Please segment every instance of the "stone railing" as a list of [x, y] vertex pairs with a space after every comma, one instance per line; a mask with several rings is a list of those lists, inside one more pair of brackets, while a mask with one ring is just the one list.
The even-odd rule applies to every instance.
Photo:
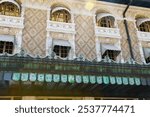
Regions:
[[1, 15], [0, 16], [0, 26], [8, 27], [19, 28], [23, 28], [24, 26], [24, 19], [20, 17], [7, 16]]
[[59, 32], [68, 33], [75, 33], [75, 24], [73, 23], [67, 23], [61, 22], [51, 21], [47, 21], [47, 31]]
[[105, 37], [117, 38], [121, 38], [120, 31], [118, 28], [112, 28], [100, 27], [96, 26], [95, 31], [96, 36]]
[[146, 41], [150, 41], [150, 32], [147, 32], [137, 31], [137, 35], [140, 40]]

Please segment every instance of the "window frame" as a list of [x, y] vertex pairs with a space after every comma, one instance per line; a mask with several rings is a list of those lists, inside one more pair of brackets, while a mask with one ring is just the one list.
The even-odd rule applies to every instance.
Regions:
[[[51, 15], [50, 20], [53, 21], [59, 22], [70, 23], [71, 21], [71, 14], [67, 11], [64, 9], [60, 10], [58, 10], [53, 13], [51, 13]], [[59, 16], [62, 15], [62, 17]]]
[[[18, 8], [19, 7], [14, 4], [10, 2], [4, 2], [0, 4], [0, 15], [12, 16], [16, 16], [16, 17], [20, 16], [20, 9]], [[13, 7], [13, 11], [12, 9]]]
[[98, 26], [103, 27], [110, 28], [114, 28], [115, 26], [114, 25], [115, 23], [116, 22], [111, 19], [113, 17], [109, 16], [105, 16], [107, 17], [102, 17], [101, 19], [97, 21], [98, 25]]
[[[14, 50], [14, 43], [13, 42], [1, 41], [0, 42], [0, 54], [8, 53], [9, 54], [13, 54]], [[1, 43], [3, 43], [3, 47], [1, 49]], [[8, 44], [9, 44], [9, 45], [8, 46]], [[10, 45], [11, 44], [13, 45]], [[7, 49], [7, 47], [8, 47], [8, 48]], [[10, 48], [11, 47], [13, 48]], [[2, 52], [1, 53], [1, 51], [2, 51]], [[10, 53], [10, 51], [11, 51], [11, 52]]]
[[[56, 45], [53, 47], [53, 52], [56, 54], [56, 56], [62, 57], [61, 58], [68, 58], [69, 57], [69, 53], [71, 49], [71, 47], [68, 46], [60, 46], [60, 45]], [[58, 49], [55, 51], [55, 49]], [[56, 51], [58, 51], [56, 52]], [[65, 55], [65, 54], [67, 54]], [[58, 52], [58, 53], [57, 52]]]

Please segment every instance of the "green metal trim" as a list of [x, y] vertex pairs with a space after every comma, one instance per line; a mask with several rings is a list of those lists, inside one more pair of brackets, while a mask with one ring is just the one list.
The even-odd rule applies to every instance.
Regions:
[[116, 77], [116, 81], [118, 85], [122, 85], [122, 78], [120, 77]]
[[46, 74], [45, 77], [45, 81], [48, 82], [52, 82], [53, 78], [52, 80], [52, 74]]
[[83, 77], [82, 75], [83, 81], [83, 83], [87, 84], [88, 82], [89, 84], [89, 76], [88, 75], [84, 75]]
[[98, 84], [102, 84], [103, 83], [102, 76], [97, 76], [97, 78], [96, 79]]
[[124, 77], [122, 78], [123, 82], [124, 85], [128, 85], [129, 84], [128, 79], [127, 77]]
[[76, 83], [82, 83], [82, 76], [80, 75], [76, 75], [75, 78]]
[[13, 73], [12, 80], [17, 81], [19, 81], [21, 76], [21, 74], [19, 73]]
[[107, 76], [103, 76], [103, 83], [105, 84], [109, 84], [110, 82], [109, 81], [109, 77]]
[[61, 82], [63, 83], [67, 83], [67, 75], [63, 75], [62, 73], [61, 78]]
[[134, 78], [129, 78], [129, 83], [130, 85], [134, 85], [135, 83], [134, 82]]
[[122, 77], [106, 76], [99, 76], [89, 75], [91, 76], [86, 75], [80, 76], [82, 75], [68, 75], [60, 74], [62, 75], [56, 74], [45, 74], [29, 73], [31, 74], [27, 73], [18, 73], [14, 72], [12, 76], [12, 80], [17, 81], [19, 81], [20, 80], [24, 82], [30, 80], [32, 82], [38, 81], [40, 82], [44, 82], [44, 81], [48, 82], [52, 82], [52, 81], [56, 83], [62, 82], [63, 83], [68, 83], [66, 82], [73, 83], [81, 83], [83, 82], [85, 84], [91, 83], [92, 84], [110, 84], [114, 85], [115, 84], [120, 85], [124, 84], [122, 85], [136, 85], [138, 86], [142, 84], [140, 78], [130, 78], [124, 77], [120, 78]]
[[110, 84], [116, 84], [116, 78], [112, 76], [110, 76]]
[[44, 74], [38, 74], [38, 76], [37, 80], [40, 82], [44, 82], [45, 78]]
[[27, 73], [22, 73], [21, 76], [21, 81], [26, 82], [24, 81], [28, 81], [29, 77], [29, 74]]
[[94, 76], [89, 76], [90, 78], [90, 82], [91, 84], [95, 84], [96, 82], [96, 77]]
[[53, 81], [56, 83], [60, 82], [60, 75], [58, 74], [53, 74]]
[[69, 83], [75, 83], [75, 80], [74, 75], [68, 75], [68, 79]]
[[29, 75], [29, 79], [31, 82], [35, 82], [37, 79], [37, 74], [35, 73], [30, 73]]
[[141, 85], [141, 79], [139, 78], [135, 78], [135, 83], [137, 86]]

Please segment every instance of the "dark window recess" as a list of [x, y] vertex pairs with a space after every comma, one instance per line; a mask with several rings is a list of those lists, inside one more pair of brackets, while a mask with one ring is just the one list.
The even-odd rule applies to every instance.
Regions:
[[150, 58], [149, 56], [146, 60], [146, 63], [150, 63]]
[[150, 32], [150, 22], [145, 22], [143, 23], [138, 27], [139, 31], [148, 32]]
[[105, 17], [101, 18], [98, 22], [98, 26], [102, 27], [106, 27], [113, 28], [114, 26], [114, 21], [112, 17]]
[[68, 57], [69, 51], [70, 51], [70, 47], [64, 46], [59, 46], [55, 45], [57, 46], [54, 46], [53, 52], [54, 51], [56, 55], [61, 57], [64, 58]]
[[8, 42], [0, 41], [0, 54], [5, 53], [12, 54], [13, 52], [13, 47], [14, 49], [13, 44], [12, 42]]
[[106, 55], [107, 56], [111, 59], [115, 61], [116, 61], [117, 57], [118, 56], [120, 52], [112, 50], [109, 50], [105, 51], [106, 52], [102, 55], [102, 59], [105, 59]]
[[19, 10], [17, 6], [9, 2], [2, 2], [4, 3], [0, 4], [0, 15], [14, 16], [19, 16], [20, 12], [19, 14]]
[[59, 10], [57, 11], [53, 13], [52, 12], [51, 19], [53, 21], [64, 22], [69, 23], [71, 19], [71, 16], [69, 12], [65, 10]]

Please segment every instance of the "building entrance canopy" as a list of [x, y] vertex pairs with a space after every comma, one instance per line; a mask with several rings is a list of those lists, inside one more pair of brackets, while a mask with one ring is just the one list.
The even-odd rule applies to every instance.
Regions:
[[49, 59], [48, 57], [44, 58], [38, 58], [40, 57], [32, 58], [31, 56], [22, 54], [24, 55], [18, 55], [10, 56], [4, 55], [0, 57], [0, 86], [2, 90], [0, 91], [0, 95], [44, 95], [49, 96], [47, 95], [71, 96], [69, 95], [76, 96], [91, 96], [95, 97], [100, 96], [114, 96], [123, 97], [121, 96], [130, 97], [150, 97], [149, 93], [150, 89], [150, 65], [143, 65], [137, 64], [130, 62], [126, 63], [104, 62], [105, 61], [97, 62], [93, 61], [93, 62], [80, 59], [70, 60], [66, 60], [66, 61], [58, 59], [52, 59], [54, 58]]

